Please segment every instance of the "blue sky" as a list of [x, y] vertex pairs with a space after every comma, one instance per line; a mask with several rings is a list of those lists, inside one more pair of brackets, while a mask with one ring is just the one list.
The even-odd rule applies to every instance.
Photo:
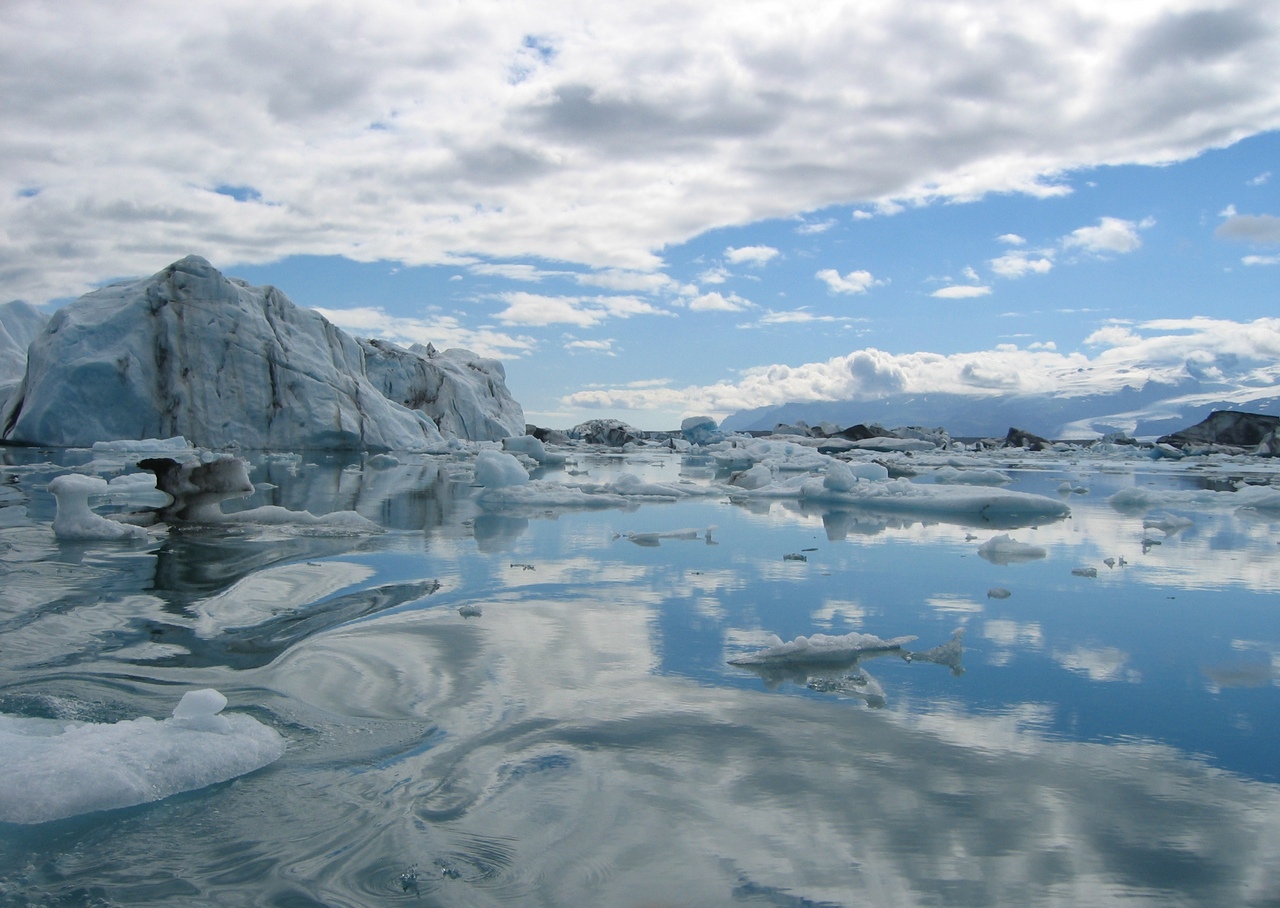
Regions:
[[988, 395], [1037, 391], [1097, 392], [1194, 368], [1255, 396], [1280, 373], [1280, 12], [1270, 3], [1161, 2], [1109, 5], [1078, 2], [980, 4], [729, 3], [655, 13], [583, 3], [376, 4], [197, 3], [181, 10], [134, 2], [109, 15], [92, 4], [13, 3], [0, 12], [0, 86], [10, 100], [0, 114], [0, 296], [55, 304], [110, 278], [150, 273], [191, 252], [254, 284], [272, 284], [357, 334], [470, 348], [501, 359], [529, 421], [558, 427], [605, 415], [645, 428], [672, 427], [684, 416], [785, 402], [932, 391]]

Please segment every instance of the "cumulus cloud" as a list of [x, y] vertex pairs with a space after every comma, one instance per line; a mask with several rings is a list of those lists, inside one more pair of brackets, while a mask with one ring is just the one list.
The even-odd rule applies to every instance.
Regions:
[[1216, 229], [1215, 234], [1219, 238], [1261, 245], [1280, 244], [1280, 217], [1266, 214], [1260, 215], [1237, 214], [1233, 206], [1224, 211], [1225, 219]]
[[1229, 0], [1209, 10], [1057, 1], [932, 6], [927, 17], [910, 4], [857, 4], [817, 0], [798, 16], [749, 15], [733, 0], [665, 7], [661, 17], [635, 4], [592, 8], [543, 0], [444, 5], [371, 0], [358, 8], [332, 0], [303, 4], [202, 0], [163, 6], [64, 0], [55, 4], [9, 3], [0, 12], [0, 176], [0, 282], [5, 298], [45, 299], [77, 293], [106, 276], [149, 273], [194, 250], [227, 267], [306, 254], [426, 264], [529, 259], [641, 271], [660, 269], [659, 250], [712, 229], [846, 205], [863, 214], [998, 192], [1061, 195], [1063, 173], [1095, 165], [1166, 163], [1280, 124], [1274, 60], [1280, 59], [1279, 13], [1273, 5]]
[[739, 311], [752, 307], [751, 302], [732, 292], [727, 296], [715, 291], [699, 295], [689, 301], [688, 306], [691, 311]]
[[872, 287], [883, 283], [876, 280], [869, 271], [863, 270], [852, 271], [842, 276], [836, 269], [825, 269], [817, 272], [816, 278], [826, 283], [830, 291], [834, 293], [851, 294], [862, 294]]
[[[1068, 396], [1109, 393], [1151, 381], [1174, 382], [1187, 376], [1189, 363], [1203, 373], [1215, 368], [1235, 380], [1265, 387], [1280, 381], [1280, 317], [1243, 322], [1205, 318], [1152, 320], [1134, 325], [1114, 323], [1102, 327], [1085, 340], [1096, 353], [1059, 352], [1050, 344], [1035, 344], [1025, 350], [1006, 343], [989, 350], [945, 355], [925, 352], [893, 354], [872, 347], [820, 362], [797, 365], [776, 364], [746, 369], [736, 381], [683, 387], [591, 389], [593, 405], [645, 410], [704, 412], [720, 418], [738, 410], [795, 402], [866, 399], [892, 394], [955, 393], [981, 397], [1013, 393], [1053, 393]], [[565, 406], [585, 405], [576, 393], [562, 399]]]
[[725, 257], [731, 264], [747, 264], [759, 266], [768, 262], [777, 256], [780, 252], [776, 248], [764, 245], [753, 245], [739, 248], [730, 247], [725, 250]]
[[1154, 227], [1154, 219], [1147, 218], [1140, 223], [1113, 217], [1101, 217], [1097, 225], [1079, 228], [1062, 239], [1062, 246], [1067, 249], [1078, 248], [1094, 254], [1117, 253], [1128, 253], [1137, 249], [1143, 244], [1138, 230]]
[[572, 351], [579, 350], [598, 353], [612, 357], [617, 356], [613, 348], [614, 341], [611, 339], [603, 340], [574, 340], [568, 341], [565, 345], [565, 349]]
[[1009, 245], [1021, 246], [1026, 244], [1027, 240], [1021, 236], [1013, 233], [1010, 233], [997, 236], [997, 241]]
[[1029, 274], [1045, 274], [1053, 268], [1053, 251], [1049, 250], [1033, 253], [1021, 250], [1012, 250], [988, 262], [989, 266], [994, 273], [1004, 278], [1019, 278]]

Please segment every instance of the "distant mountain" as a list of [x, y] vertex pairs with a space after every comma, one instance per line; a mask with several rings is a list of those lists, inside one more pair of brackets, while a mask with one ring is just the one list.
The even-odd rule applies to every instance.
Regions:
[[1280, 397], [1273, 388], [1243, 389], [1190, 376], [1176, 383], [1147, 382], [1141, 389], [1127, 387], [1115, 393], [1074, 396], [1028, 395], [979, 397], [943, 393], [889, 396], [873, 400], [793, 403], [737, 412], [726, 418], [720, 426], [729, 431], [766, 431], [777, 425], [803, 421], [811, 425], [826, 421], [842, 426], [876, 423], [888, 427], [912, 425], [944, 428], [954, 437], [1002, 437], [1014, 426], [1048, 438], [1089, 438], [1120, 430], [1134, 436], [1156, 436], [1178, 431], [1207, 417], [1214, 410], [1244, 410], [1260, 413], [1280, 413]]

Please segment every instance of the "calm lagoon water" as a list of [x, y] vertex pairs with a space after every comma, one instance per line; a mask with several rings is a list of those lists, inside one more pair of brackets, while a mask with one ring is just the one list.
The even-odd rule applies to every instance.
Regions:
[[[151, 543], [59, 544], [44, 483], [61, 470], [29, 451], [8, 469], [0, 520], [0, 713], [99, 722], [169, 714], [183, 691], [211, 686], [287, 739], [285, 756], [253, 774], [153, 803], [32, 825], [0, 824], [0, 905], [1104, 905], [1255, 905], [1280, 904], [1280, 512], [1188, 503], [1187, 490], [1226, 488], [1246, 470], [1228, 459], [1172, 465], [1141, 460], [993, 459], [1019, 489], [1066, 499], [1071, 518], [1036, 526], [996, 528], [714, 496], [610, 510], [483, 510], [462, 459], [439, 458], [377, 470], [357, 462], [254, 461], [255, 495], [226, 509], [274, 504], [321, 513], [355, 508], [386, 532], [337, 536], [302, 527], [207, 527], [176, 531]], [[852, 632], [917, 638], [905, 650], [836, 669], [761, 675], [727, 662], [779, 638]], [[653, 480], [707, 484], [712, 472], [670, 455], [583, 455], [576, 466], [594, 481], [632, 472]], [[1169, 494], [1164, 514], [1191, 520], [1167, 531], [1142, 525], [1153, 513], [1116, 510], [1107, 497], [1132, 486]], [[980, 556], [979, 544], [1002, 532], [1044, 549], [1045, 557], [1001, 565]], [[698, 535], [637, 545], [625, 535], [688, 529]], [[1266, 461], [1252, 461], [1250, 481], [1269, 481]]]

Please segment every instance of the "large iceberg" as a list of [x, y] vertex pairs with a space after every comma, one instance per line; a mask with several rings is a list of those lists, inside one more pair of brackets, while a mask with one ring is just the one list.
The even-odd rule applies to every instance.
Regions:
[[406, 350], [384, 342], [355, 340], [316, 312], [296, 306], [279, 290], [225, 277], [202, 258], [190, 255], [149, 278], [115, 284], [88, 294], [56, 312], [30, 346], [25, 376], [0, 415], [3, 440], [29, 444], [84, 447], [103, 440], [185, 436], [192, 444], [208, 448], [418, 450], [437, 445], [447, 436], [482, 441], [524, 432], [523, 412], [507, 391], [501, 365], [463, 351]]

